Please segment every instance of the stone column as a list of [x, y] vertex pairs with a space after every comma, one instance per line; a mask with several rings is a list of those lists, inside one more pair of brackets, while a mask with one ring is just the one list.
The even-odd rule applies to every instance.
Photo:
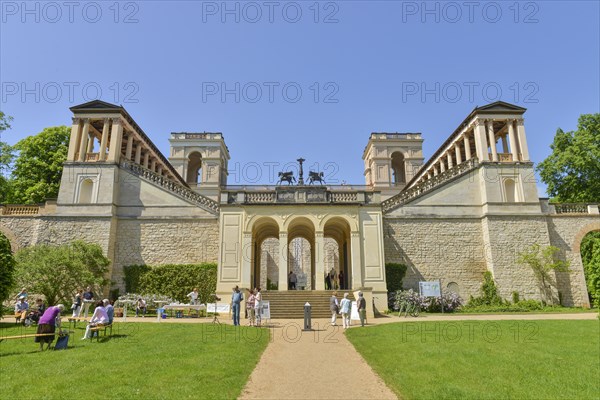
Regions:
[[282, 231], [284, 232], [279, 232], [279, 260], [278, 264], [279, 270], [279, 275], [278, 290], [283, 291], [287, 290], [288, 281], [287, 277], [288, 271], [288, 252], [289, 248], [288, 241], [288, 235], [287, 231]]
[[313, 288], [317, 290], [325, 290], [325, 248], [324, 231], [317, 231], [315, 234], [315, 278], [316, 282], [313, 282]]
[[436, 176], [439, 174], [439, 170], [437, 165], [434, 165], [433, 170], [434, 171], [433, 175]]
[[439, 162], [440, 168], [440, 173], [441, 173], [445, 172], [446, 168], [444, 162], [442, 158], [441, 157]]
[[455, 153], [456, 161], [457, 165], [462, 163], [462, 156], [460, 148], [457, 142], [454, 147], [455, 147]]
[[156, 160], [154, 159], [152, 159], [150, 166], [150, 170], [154, 172], [156, 172]]
[[141, 162], [141, 157], [142, 143], [140, 142], [138, 142], [136, 146], [135, 157], [135, 158], [134, 162], [139, 165]]
[[126, 159], [131, 161], [132, 159], [133, 139], [133, 134], [129, 133], [127, 138], [126, 153], [125, 155]]
[[162, 166], [159, 165], [158, 167], [157, 174], [160, 176], [162, 176], [163, 169]]
[[119, 163], [120, 162], [121, 152], [123, 133], [123, 126], [121, 120], [118, 118], [113, 118], [110, 139], [109, 152], [107, 161]]
[[93, 135], [89, 135], [89, 137], [87, 149], [87, 153], [92, 153], [93, 151], [94, 145], [94, 141], [95, 137]]
[[509, 151], [507, 139], [506, 134], [505, 134], [501, 136], [502, 142], [503, 153], [507, 154]]
[[253, 268], [252, 261], [253, 253], [252, 232], [244, 232], [242, 240], [242, 259], [240, 264], [241, 268], [241, 288], [251, 288], [252, 286], [251, 278], [252, 266]]
[[[350, 244], [351, 252], [351, 257], [352, 285], [351, 289], [355, 290], [363, 287], [363, 282], [362, 265], [361, 258], [362, 260], [361, 251], [360, 232], [354, 230], [351, 234], [351, 240]], [[377, 249], [372, 250], [377, 252]]]
[[105, 161], [106, 159], [106, 154], [109, 132], [110, 124], [110, 120], [109, 118], [105, 118], [103, 122], [103, 127], [99, 153], [99, 160], [101, 161]]
[[517, 119], [516, 122], [517, 126], [517, 130], [519, 145], [522, 158], [522, 161], [530, 161], [529, 156], [528, 148], [526, 138], [524, 124], [524, 120], [522, 119]]
[[520, 161], [519, 154], [518, 145], [515, 133], [514, 126], [514, 120], [508, 120], [508, 130], [510, 146], [510, 151], [512, 155], [513, 161]]
[[475, 121], [474, 136], [476, 151], [477, 156], [480, 162], [485, 161], [489, 161], [489, 158], [486, 141], [486, 134], [485, 130], [484, 121], [480, 119], [476, 119]]
[[453, 166], [453, 161], [452, 156], [450, 150], [446, 155], [448, 167], [448, 169], [451, 169]]
[[143, 164], [144, 168], [148, 169], [149, 159], [149, 153], [147, 150], [144, 154], [144, 159]]
[[472, 157], [471, 151], [470, 140], [468, 136], [468, 133], [465, 133], [464, 137], [463, 141], [464, 139], [465, 154], [466, 160], [470, 160]]
[[488, 119], [487, 124], [488, 136], [490, 147], [490, 148], [492, 155], [492, 161], [496, 162], [498, 161], [498, 157], [496, 145], [495, 135], [493, 125], [493, 121]]
[[77, 152], [78, 152], [81, 136], [82, 126], [81, 119], [74, 117], [72, 120], [72, 128], [70, 136], [69, 146], [67, 158], [67, 161], [76, 161], [75, 158]]
[[88, 145], [89, 135], [90, 120], [87, 118], [85, 120], [84, 118], [84, 123], [79, 149], [79, 154], [78, 161], [85, 161], [85, 157]]

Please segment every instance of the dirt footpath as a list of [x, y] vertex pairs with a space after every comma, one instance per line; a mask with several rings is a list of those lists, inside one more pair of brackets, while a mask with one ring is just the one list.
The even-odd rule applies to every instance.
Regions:
[[[356, 351], [344, 335], [341, 326], [333, 327], [324, 320], [313, 321], [314, 332], [301, 332], [301, 321], [283, 321], [271, 328], [272, 340], [263, 354], [241, 395], [240, 399], [397, 399], [396, 395], [390, 390]], [[353, 327], [350, 329], [367, 329], [369, 328]]]

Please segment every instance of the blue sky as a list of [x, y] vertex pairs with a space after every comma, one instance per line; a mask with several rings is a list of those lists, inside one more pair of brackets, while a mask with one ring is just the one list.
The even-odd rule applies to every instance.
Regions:
[[12, 144], [49, 126], [71, 124], [69, 107], [96, 98], [123, 105], [165, 155], [170, 131], [222, 131], [231, 154], [229, 184], [270, 183], [269, 164], [279, 171], [302, 155], [307, 166], [324, 171], [330, 182], [364, 184], [362, 154], [371, 132], [422, 132], [426, 160], [474, 107], [501, 100], [527, 107], [526, 126], [532, 161], [539, 162], [547, 156], [556, 129], [575, 130], [579, 114], [600, 112], [600, 10], [598, 1], [474, 2], [346, 1], [334, 2], [296, 1], [251, 2], [153, 1], [61, 2], [1, 1], [0, 42], [1, 110], [14, 118], [12, 130], [3, 133], [2, 139]]

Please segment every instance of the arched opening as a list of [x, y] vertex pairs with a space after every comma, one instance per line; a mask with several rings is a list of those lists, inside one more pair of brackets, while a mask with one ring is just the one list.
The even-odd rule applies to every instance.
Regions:
[[288, 263], [289, 271], [293, 271], [296, 276], [297, 281], [296, 284], [296, 289], [301, 290], [312, 290], [312, 250], [311, 243], [306, 238], [298, 236], [290, 241], [288, 249]]
[[350, 247], [350, 234], [351, 230], [347, 221], [340, 217], [335, 217], [328, 220], [324, 225], [325, 247], [325, 267], [326, 275], [325, 288], [345, 290], [352, 288], [351, 272], [352, 268], [350, 261], [351, 260]]
[[288, 229], [288, 261], [287, 263], [286, 276], [292, 269], [297, 277], [297, 288], [303, 287], [307, 290], [311, 290], [315, 288], [315, 253], [313, 250], [315, 247], [315, 229], [311, 220], [305, 217], [298, 217], [290, 222]]
[[459, 287], [458, 283], [454, 282], [449, 282], [451, 283], [448, 283], [446, 291], [448, 293], [453, 293], [457, 295], [460, 295]]
[[511, 203], [513, 203], [517, 201], [516, 196], [516, 185], [514, 180], [512, 179], [506, 179], [504, 182], [504, 186], [506, 198], [506, 202]]
[[93, 194], [94, 184], [93, 180], [88, 178], [83, 180], [80, 185], [79, 196], [79, 203], [87, 204], [88, 203], [92, 203], [92, 198]]
[[188, 157], [188, 162], [186, 182], [189, 184], [198, 184], [202, 183], [202, 169], [201, 171], [202, 163], [202, 158], [200, 152], [192, 152]]
[[403, 154], [400, 152], [394, 152], [391, 156], [391, 165], [393, 176], [393, 183], [397, 185], [401, 185], [406, 183], [405, 159]]
[[281, 264], [279, 258], [279, 227], [276, 221], [269, 217], [265, 217], [258, 220], [252, 227], [252, 257], [251, 282], [253, 287], [260, 287], [267, 290], [270, 285], [271, 291], [278, 282], [279, 267]]

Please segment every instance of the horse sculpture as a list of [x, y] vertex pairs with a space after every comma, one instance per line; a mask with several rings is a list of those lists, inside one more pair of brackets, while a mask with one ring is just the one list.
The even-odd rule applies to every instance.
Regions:
[[287, 172], [279, 172], [278, 174], [279, 178], [278, 185], [282, 184], [284, 181], [289, 183], [287, 184], [290, 185], [294, 182], [296, 181], [293, 175], [293, 171], [289, 171]]
[[310, 171], [309, 174], [309, 178], [308, 183], [309, 185], [314, 183], [315, 182], [319, 182], [321, 185], [325, 183], [324, 177], [324, 173], [322, 172], [318, 172]]

